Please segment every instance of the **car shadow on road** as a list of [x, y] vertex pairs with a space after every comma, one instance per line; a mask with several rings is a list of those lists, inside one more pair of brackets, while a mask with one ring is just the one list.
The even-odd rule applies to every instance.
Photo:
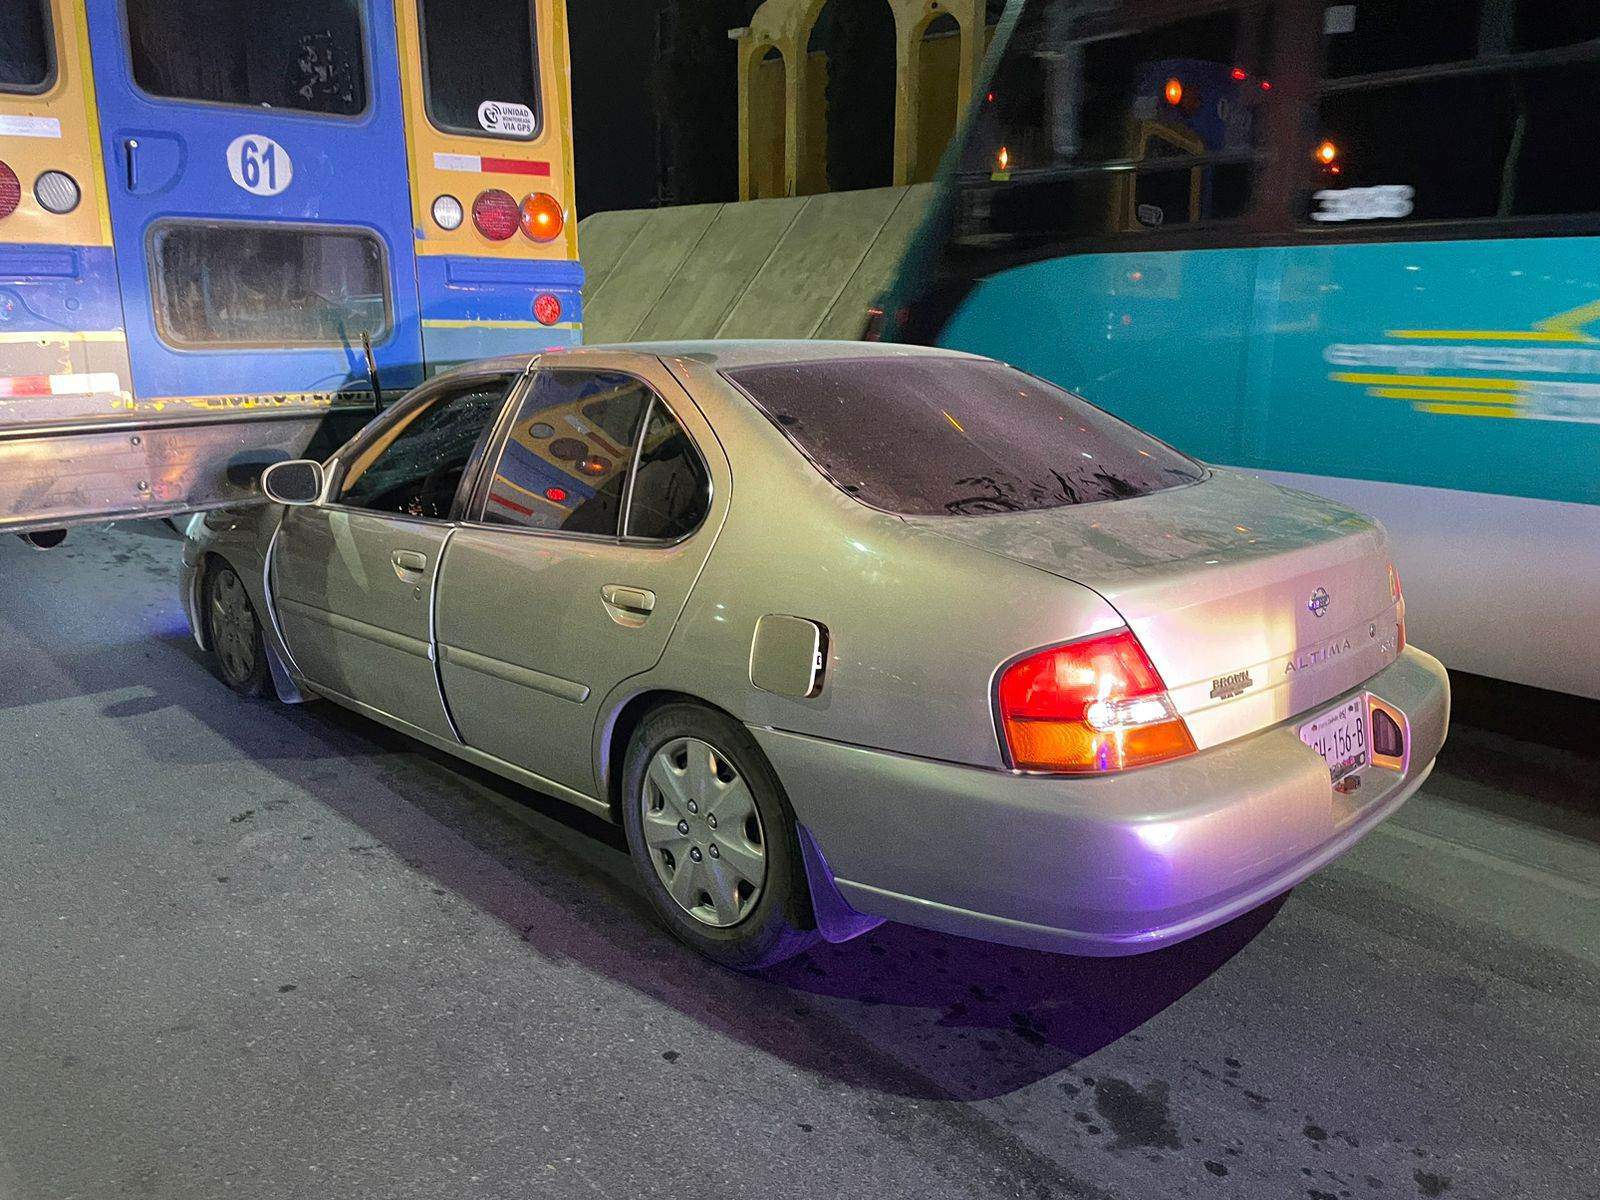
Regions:
[[[1281, 899], [1176, 947], [1129, 958], [1079, 958], [1001, 946], [889, 923], [848, 943], [821, 946], [785, 964], [748, 976], [724, 970], [677, 944], [659, 924], [635, 878], [619, 827], [548, 796], [528, 791], [327, 702], [295, 707], [238, 699], [209, 677], [193, 641], [162, 637], [167, 649], [193, 661], [177, 668], [184, 694], [136, 701], [130, 713], [172, 702], [205, 724], [247, 761], [290, 784], [295, 806], [314, 801], [361, 828], [361, 854], [386, 852], [442, 890], [505, 924], [541, 959], [581, 965], [680, 1011], [716, 1034], [731, 1037], [832, 1082], [923, 1099], [970, 1100], [1003, 1095], [1055, 1074], [1120, 1038], [1140, 1039], [1139, 1028], [1209, 978], [1265, 929], [1283, 903]], [[216, 750], [191, 744], [151, 747], [161, 757], [216, 762]], [[662, 1047], [675, 1058], [693, 1048]]]

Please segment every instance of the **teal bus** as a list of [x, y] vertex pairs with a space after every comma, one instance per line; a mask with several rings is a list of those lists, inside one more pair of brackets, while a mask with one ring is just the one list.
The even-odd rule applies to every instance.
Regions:
[[1329, 496], [1380, 517], [1393, 535], [1408, 597], [1411, 637], [1457, 669], [1595, 698], [1600, 691], [1600, 155], [1600, 5], [1555, 5], [1543, 0], [1267, 0], [1257, 3], [1150, 0], [1012, 0], [996, 32], [983, 89], [945, 165], [931, 212], [884, 306], [880, 337], [982, 351], [1054, 380], [1200, 457]]

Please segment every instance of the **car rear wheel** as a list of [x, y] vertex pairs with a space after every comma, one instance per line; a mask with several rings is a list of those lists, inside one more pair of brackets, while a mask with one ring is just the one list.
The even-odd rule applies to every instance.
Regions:
[[259, 697], [265, 693], [268, 680], [268, 668], [262, 628], [242, 582], [230, 566], [220, 564], [206, 574], [206, 620], [219, 676], [232, 690], [249, 697]]
[[733, 719], [695, 704], [669, 704], [651, 712], [634, 732], [625, 761], [623, 788], [624, 819], [630, 851], [651, 902], [664, 922], [679, 939], [718, 963], [743, 971], [778, 963], [805, 950], [817, 941], [794, 817], [773, 770], [750, 735]]

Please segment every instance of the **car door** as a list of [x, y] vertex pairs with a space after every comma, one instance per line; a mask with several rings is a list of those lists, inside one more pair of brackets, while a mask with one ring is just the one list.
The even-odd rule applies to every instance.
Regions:
[[712, 463], [726, 485], [726, 461], [698, 410], [657, 359], [588, 357], [584, 367], [550, 366], [539, 370], [489, 456], [467, 519], [452, 540], [438, 589], [437, 630], [442, 685], [464, 743], [590, 797], [596, 789], [591, 749], [598, 705], [616, 684], [656, 664], [708, 555], [725, 505], [725, 485], [713, 497]]
[[451, 536], [462, 491], [519, 376], [504, 371], [443, 378], [417, 390], [362, 434], [340, 457], [327, 503], [288, 510], [272, 551], [272, 580], [275, 605], [295, 667], [314, 687], [417, 730], [454, 742], [455, 734], [439, 691], [432, 641], [432, 605], [439, 566]]

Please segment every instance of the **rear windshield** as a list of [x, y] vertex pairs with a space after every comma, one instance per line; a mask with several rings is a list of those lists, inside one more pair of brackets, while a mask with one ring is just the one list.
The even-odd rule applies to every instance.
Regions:
[[535, 137], [540, 121], [535, 53], [536, 35], [532, 0], [425, 0], [421, 9], [427, 104], [431, 121], [440, 129], [524, 140]]
[[35, 91], [41, 89], [50, 79], [53, 69], [50, 34], [46, 11], [46, 0], [7, 0], [0, 4], [0, 91]]
[[1060, 388], [1002, 364], [986, 360], [926, 357], [847, 359], [740, 368], [727, 373], [834, 484], [875, 508], [906, 515], [965, 515], [1026, 511], [1134, 497], [1201, 480], [1201, 465]]

